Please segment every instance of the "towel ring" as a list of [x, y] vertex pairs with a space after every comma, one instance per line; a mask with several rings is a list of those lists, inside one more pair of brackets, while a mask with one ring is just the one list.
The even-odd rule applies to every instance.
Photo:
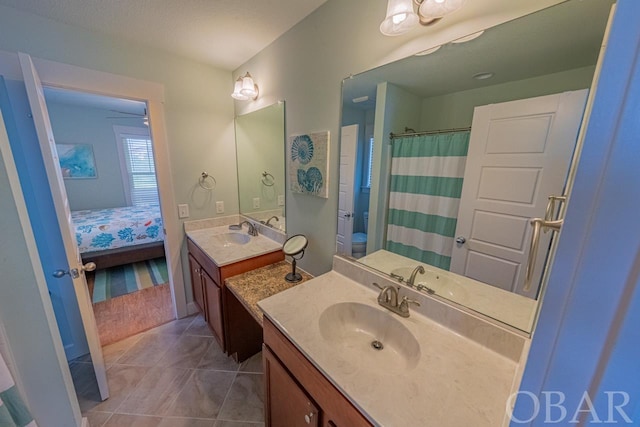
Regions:
[[264, 185], [270, 187], [274, 185], [275, 183], [275, 179], [273, 175], [265, 171], [262, 174], [262, 178], [261, 180], [263, 184]]
[[[214, 177], [203, 171], [200, 178], [199, 179], [199, 183], [200, 187], [206, 190], [212, 190], [216, 187], [217, 183]], [[207, 185], [207, 179], [210, 179], [212, 183], [211, 185]]]

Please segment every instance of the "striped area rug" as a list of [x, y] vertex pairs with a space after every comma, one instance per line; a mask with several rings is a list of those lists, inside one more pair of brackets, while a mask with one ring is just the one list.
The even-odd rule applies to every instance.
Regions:
[[96, 271], [95, 276], [93, 295], [93, 303], [96, 303], [158, 285], [168, 283], [168, 275], [166, 261], [164, 257], [136, 263], [113, 267]]

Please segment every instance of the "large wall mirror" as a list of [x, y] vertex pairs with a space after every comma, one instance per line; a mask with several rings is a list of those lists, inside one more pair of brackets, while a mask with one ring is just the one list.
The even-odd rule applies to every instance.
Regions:
[[238, 179], [240, 213], [270, 226], [282, 232], [286, 232], [285, 205], [285, 167], [284, 162], [285, 140], [285, 105], [284, 100], [270, 106], [236, 117], [235, 124]]
[[[539, 233], [538, 251], [530, 251], [533, 217], [556, 221], [564, 209], [561, 197], [570, 189], [568, 178], [577, 164], [576, 145], [613, 0], [571, 0], [347, 79], [343, 83], [341, 147], [341, 166], [338, 218], [338, 251], [417, 289], [447, 299], [530, 334], [536, 318], [542, 279], [558, 230], [546, 229]], [[424, 273], [411, 274], [418, 265], [424, 265]]]

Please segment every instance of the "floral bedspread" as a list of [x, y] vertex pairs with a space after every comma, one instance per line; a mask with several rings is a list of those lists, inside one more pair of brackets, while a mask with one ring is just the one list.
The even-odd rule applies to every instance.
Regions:
[[164, 240], [163, 226], [159, 206], [155, 205], [138, 206], [93, 210], [72, 211], [72, 219], [75, 226], [77, 243], [81, 253], [118, 248], [160, 241]]

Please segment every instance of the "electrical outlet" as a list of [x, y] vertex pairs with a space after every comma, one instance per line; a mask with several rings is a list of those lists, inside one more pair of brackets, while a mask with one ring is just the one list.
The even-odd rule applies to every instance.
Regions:
[[188, 204], [180, 204], [178, 206], [179, 219], [187, 218], [190, 216], [189, 212], [189, 208]]
[[253, 208], [256, 209], [260, 208], [260, 198], [253, 198]]
[[285, 204], [285, 196], [283, 195], [278, 195], [277, 202], [279, 207], [280, 206], [284, 206]]
[[224, 213], [224, 201], [217, 201], [216, 204], [216, 213], [221, 214], [219, 213]]

